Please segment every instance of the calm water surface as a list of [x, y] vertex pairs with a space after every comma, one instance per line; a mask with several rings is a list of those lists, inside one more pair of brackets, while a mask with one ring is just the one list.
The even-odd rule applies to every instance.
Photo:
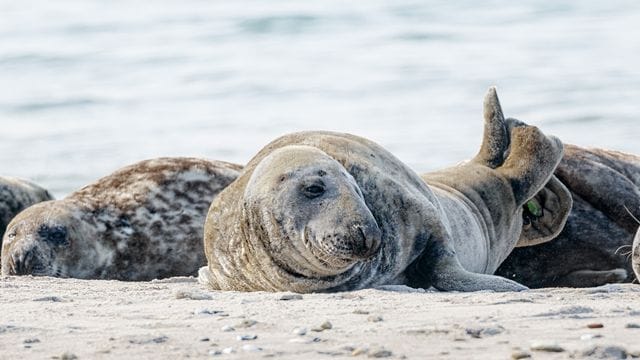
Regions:
[[484, 1], [437, 2], [433, 1], [247, 1], [21, 0], [0, 0], [0, 174], [33, 178], [60, 197], [126, 164], [150, 157], [188, 155], [244, 163], [266, 143], [284, 133], [306, 129], [325, 129], [355, 133], [378, 141], [419, 172], [444, 167], [473, 156], [481, 141], [481, 101], [487, 86], [497, 85], [506, 115], [532, 123], [568, 142], [640, 153], [640, 2], [636, 1]]

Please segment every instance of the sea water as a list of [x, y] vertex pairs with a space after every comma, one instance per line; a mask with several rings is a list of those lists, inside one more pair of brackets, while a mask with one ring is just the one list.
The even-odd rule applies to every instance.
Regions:
[[245, 163], [264, 145], [281, 134], [300, 130], [321, 129], [353, 133], [375, 140], [419, 172], [446, 167], [473, 156], [481, 143], [483, 94], [490, 85], [497, 85], [505, 114], [526, 121], [571, 143], [640, 153], [640, 1], [410, 1], [349, 1], [327, 0], [308, 1], [110, 0], [0, 0], [0, 174], [32, 178], [60, 197], [120, 167], [142, 159], [163, 156], [193, 156]]

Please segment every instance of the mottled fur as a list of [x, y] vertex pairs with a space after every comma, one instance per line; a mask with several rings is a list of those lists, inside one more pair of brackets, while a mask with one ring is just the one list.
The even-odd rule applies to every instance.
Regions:
[[36, 203], [53, 199], [48, 191], [35, 184], [26, 180], [9, 177], [0, 177], [0, 250], [2, 246], [2, 237], [9, 222], [21, 211], [31, 205]]
[[45, 202], [31, 207], [17, 216], [8, 227], [3, 248], [2, 271], [3, 275], [28, 274], [94, 279], [143, 280], [184, 275], [194, 275], [206, 261], [202, 247], [203, 226], [208, 208], [213, 198], [237, 177], [240, 166], [227, 163], [190, 158], [160, 158], [140, 162], [124, 168], [81, 189], [61, 200]]
[[[515, 249], [498, 270], [497, 274], [513, 279], [531, 287], [545, 287], [558, 286], [581, 287], [599, 286], [606, 283], [634, 281], [632, 262], [629, 256], [634, 236], [639, 225], [633, 217], [640, 218], [640, 157], [615, 151], [596, 149], [587, 149], [572, 145], [566, 145], [565, 154], [555, 173], [557, 177], [571, 192], [573, 200], [573, 207], [565, 227], [558, 237], [547, 243], [532, 247]], [[538, 223], [536, 218], [525, 212], [534, 226]], [[634, 265], [640, 261], [633, 257]]]
[[477, 158], [466, 164], [425, 176], [426, 182], [386, 150], [371, 141], [352, 135], [328, 132], [305, 132], [286, 135], [270, 143], [250, 161], [239, 178], [213, 201], [205, 226], [205, 250], [209, 266], [200, 270], [200, 280], [216, 289], [250, 291], [291, 291], [302, 292], [350, 290], [378, 285], [403, 283], [423, 287], [434, 286], [440, 289], [468, 291], [491, 289], [499, 291], [525, 289], [520, 284], [490, 274], [518, 242], [539, 241], [555, 234], [536, 234], [535, 238], [520, 239], [522, 224], [522, 205], [546, 184], [562, 155], [562, 144], [556, 138], [544, 136], [538, 129], [513, 120], [507, 121], [503, 118], [495, 91], [491, 88], [485, 99], [485, 140]]

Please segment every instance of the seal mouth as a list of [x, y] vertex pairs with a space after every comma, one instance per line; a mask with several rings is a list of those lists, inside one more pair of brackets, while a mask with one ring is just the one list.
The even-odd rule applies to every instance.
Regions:
[[306, 225], [303, 234], [303, 241], [305, 246], [311, 254], [311, 260], [307, 255], [305, 258], [322, 272], [326, 272], [327, 269], [342, 271], [347, 269], [356, 262], [354, 258], [347, 256], [343, 256], [343, 254], [335, 253], [326, 251], [323, 247], [317, 245], [317, 241], [310, 239], [316, 239], [310, 235], [311, 231]]

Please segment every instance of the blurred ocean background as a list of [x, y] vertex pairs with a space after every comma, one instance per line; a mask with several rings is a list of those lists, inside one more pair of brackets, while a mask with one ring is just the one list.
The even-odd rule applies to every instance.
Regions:
[[375, 140], [419, 172], [451, 165], [474, 155], [481, 141], [483, 96], [489, 85], [497, 85], [505, 114], [532, 123], [570, 143], [640, 153], [640, 3], [636, 1], [450, 1], [322, 1], [96, 0], [0, 0], [0, 174], [32, 178], [60, 197], [120, 167], [142, 159], [161, 156], [198, 156], [244, 163], [266, 143], [284, 133], [306, 129], [323, 129], [354, 133]]

